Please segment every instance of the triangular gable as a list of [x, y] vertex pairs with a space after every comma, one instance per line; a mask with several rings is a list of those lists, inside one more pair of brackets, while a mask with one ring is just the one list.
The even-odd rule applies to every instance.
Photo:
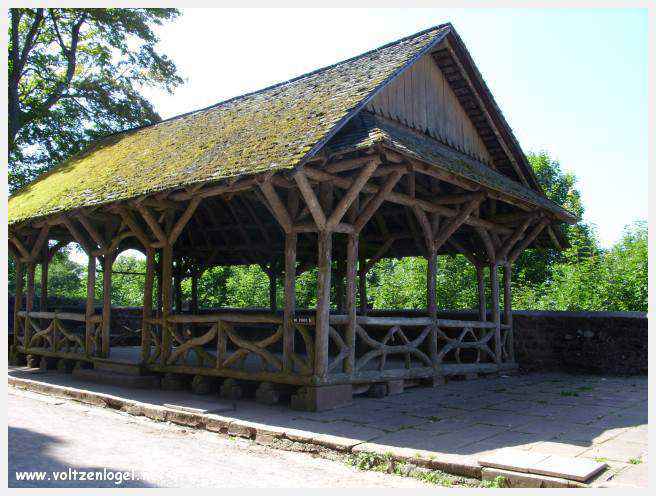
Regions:
[[426, 54], [399, 75], [371, 100], [366, 109], [371, 112], [394, 120], [416, 130], [423, 132], [449, 146], [491, 166], [492, 158], [485, 144], [431, 54]]

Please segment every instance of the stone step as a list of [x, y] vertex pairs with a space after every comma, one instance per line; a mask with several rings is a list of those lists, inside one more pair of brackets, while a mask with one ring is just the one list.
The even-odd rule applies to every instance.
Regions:
[[118, 373], [128, 375], [133, 375], [137, 376], [144, 375], [143, 367], [137, 363], [120, 362], [103, 359], [94, 359], [94, 369], [100, 371]]
[[105, 370], [77, 368], [73, 370], [72, 377], [79, 379], [103, 384], [129, 388], [144, 389], [158, 389], [160, 386], [160, 377], [153, 375], [141, 375], [127, 374]]

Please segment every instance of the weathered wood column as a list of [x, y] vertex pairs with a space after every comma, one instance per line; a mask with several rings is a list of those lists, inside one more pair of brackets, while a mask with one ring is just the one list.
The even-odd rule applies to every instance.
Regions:
[[437, 267], [437, 250], [432, 250], [428, 252], [427, 259], [428, 264], [427, 269], [427, 309], [429, 316], [433, 322], [433, 327], [430, 336], [430, 355], [431, 361], [434, 367], [438, 367], [438, 353], [437, 349], [438, 345], [437, 341], [437, 300], [436, 289]]
[[345, 335], [346, 344], [349, 348], [349, 352], [344, 362], [344, 372], [350, 374], [354, 374], [355, 364], [355, 352], [356, 336], [357, 316], [356, 293], [357, 262], [358, 260], [359, 236], [355, 233], [350, 233], [347, 239], [346, 281], [345, 294], [346, 299], [345, 304], [345, 308], [348, 319]]
[[295, 232], [285, 233], [285, 265], [284, 272], [285, 276], [284, 285], [284, 302], [283, 325], [283, 366], [285, 372], [291, 372], [292, 368], [292, 355], [294, 352], [294, 342], [295, 330], [294, 323], [296, 303], [295, 285], [296, 279], [296, 267], [297, 235]]
[[13, 343], [16, 347], [20, 344], [19, 335], [21, 324], [20, 316], [18, 314], [22, 309], [23, 300], [24, 278], [24, 264], [17, 255], [15, 258], [15, 289], [14, 312], [14, 328]]
[[170, 328], [170, 324], [168, 320], [172, 312], [172, 276], [173, 252], [171, 244], [167, 244], [162, 249], [161, 265], [162, 283], [161, 287], [162, 305], [162, 312], [161, 361], [162, 365], [165, 365], [171, 352], [172, 342]]
[[[96, 259], [94, 255], [88, 253], [87, 276], [87, 291], [85, 309], [85, 354], [90, 357], [94, 342], [94, 334], [96, 323], [92, 321], [95, 314], [95, 293], [96, 271]], [[97, 354], [99, 350], [95, 350]]]
[[41, 289], [39, 310], [43, 312], [47, 311], [48, 283], [49, 256], [48, 243], [44, 243], [42, 251], [41, 268]]
[[24, 339], [25, 347], [29, 346], [32, 334], [31, 318], [28, 314], [34, 310], [35, 286], [35, 267], [36, 265], [34, 261], [27, 261], [27, 277], [26, 300], [26, 310], [27, 314], [25, 318], [25, 322]]
[[504, 302], [503, 323], [509, 328], [505, 331], [508, 333], [507, 342], [507, 347], [506, 351], [508, 355], [509, 362], [515, 362], [514, 351], [514, 336], [512, 312], [512, 296], [511, 289], [512, 267], [510, 262], [506, 262], [503, 266], [504, 294]]
[[495, 261], [489, 265], [490, 277], [491, 299], [491, 319], [495, 326], [495, 338], [494, 336], [495, 348], [496, 362], [501, 363], [501, 347], [500, 324], [501, 324], [500, 317], [499, 294], [498, 265]]
[[112, 270], [115, 254], [117, 253], [109, 252], [104, 253], [103, 268], [103, 304], [101, 342], [101, 356], [105, 358], [109, 357], [110, 347], [111, 317], [111, 302], [112, 280]]
[[151, 325], [150, 320], [152, 317], [153, 293], [153, 289], [155, 266], [155, 250], [149, 246], [146, 250], [146, 270], [142, 311], [141, 356], [142, 362], [146, 362], [150, 356], [151, 338]]
[[484, 322], [487, 320], [486, 297], [485, 291], [484, 272], [484, 265], [477, 265], [475, 266], [477, 278], [478, 302], [478, 309], [479, 321]]
[[329, 358], [329, 334], [331, 273], [332, 251], [332, 232], [323, 230], [318, 232], [318, 253], [317, 257], [318, 270], [317, 293], [317, 302], [315, 322], [315, 375], [322, 377], [326, 377]]

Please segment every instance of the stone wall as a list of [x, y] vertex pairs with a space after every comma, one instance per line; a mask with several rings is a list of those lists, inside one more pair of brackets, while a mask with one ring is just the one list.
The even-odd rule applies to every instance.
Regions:
[[[515, 335], [515, 354], [521, 369], [527, 371], [550, 370], [563, 370], [575, 372], [613, 374], [647, 374], [647, 314], [639, 312], [574, 312], [514, 311], [513, 316]], [[112, 314], [112, 327], [113, 333], [124, 328], [139, 329], [141, 325], [141, 309], [137, 307], [114, 307]], [[83, 303], [53, 301], [48, 303], [50, 309], [84, 313]], [[440, 312], [439, 317], [455, 319], [478, 319], [475, 313], [464, 311]], [[410, 311], [400, 312], [374, 311], [372, 315], [418, 315], [421, 313]], [[13, 326], [13, 298], [9, 296], [9, 331]]]
[[616, 374], [647, 374], [648, 323], [646, 314], [639, 312], [540, 312], [518, 311], [513, 313], [516, 357], [521, 367], [526, 370], [545, 370], [554, 369], [593, 373]]

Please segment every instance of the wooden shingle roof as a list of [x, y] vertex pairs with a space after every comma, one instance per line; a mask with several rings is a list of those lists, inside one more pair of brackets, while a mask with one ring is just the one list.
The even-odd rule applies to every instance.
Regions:
[[9, 224], [83, 207], [124, 200], [159, 191], [238, 176], [293, 168], [318, 151], [346, 120], [361, 108], [375, 91], [439, 42], [449, 30], [449, 25], [441, 25], [384, 46], [353, 58], [256, 92], [233, 98], [208, 108], [180, 116], [149, 126], [116, 134], [95, 143], [15, 193], [9, 200]]

